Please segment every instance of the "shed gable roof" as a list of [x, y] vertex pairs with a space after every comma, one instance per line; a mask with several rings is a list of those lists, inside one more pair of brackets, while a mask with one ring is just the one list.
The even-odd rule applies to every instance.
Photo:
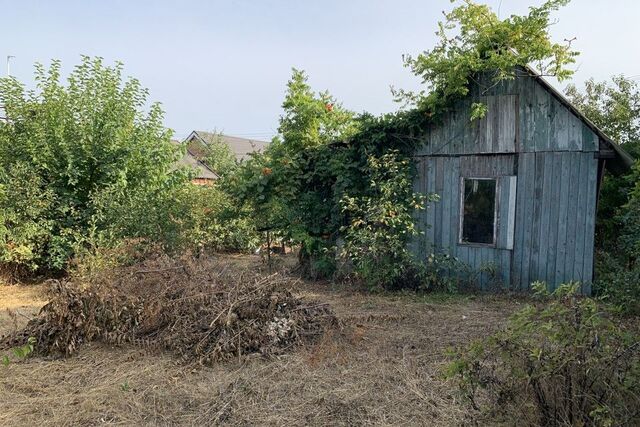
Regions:
[[633, 157], [629, 154], [618, 144], [607, 135], [582, 113], [566, 96], [556, 89], [535, 70], [528, 65], [525, 69], [533, 78], [553, 96], [567, 108], [598, 136], [600, 140], [600, 151], [608, 149], [613, 152], [613, 156], [607, 160], [606, 165], [608, 170], [615, 174], [621, 174], [629, 170], [632, 166], [634, 162]]

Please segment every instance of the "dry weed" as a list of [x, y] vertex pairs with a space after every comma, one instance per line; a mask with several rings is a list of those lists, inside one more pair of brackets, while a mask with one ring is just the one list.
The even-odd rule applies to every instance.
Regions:
[[8, 336], [1, 341], [5, 348], [21, 344], [30, 336], [36, 337], [36, 353], [42, 355], [58, 354], [67, 356], [75, 353], [82, 344], [97, 340], [111, 344], [131, 343], [148, 347], [159, 347], [173, 352], [185, 360], [208, 364], [224, 359], [258, 353], [265, 355], [278, 354], [294, 346], [321, 336], [327, 328], [338, 326], [336, 318], [327, 304], [303, 301], [286, 289], [289, 279], [277, 275], [259, 276], [246, 272], [231, 271], [212, 259], [187, 258], [175, 260], [164, 255], [157, 255], [139, 264], [107, 271], [104, 275], [88, 283], [78, 280], [52, 282], [50, 301], [41, 311], [38, 317], [30, 321], [24, 329]]

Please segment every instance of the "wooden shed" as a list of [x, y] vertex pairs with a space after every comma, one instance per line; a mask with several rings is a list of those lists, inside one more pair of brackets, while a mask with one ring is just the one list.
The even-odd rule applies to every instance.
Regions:
[[[599, 188], [605, 168], [614, 173], [624, 172], [632, 165], [632, 159], [587, 119], [561, 94], [530, 68], [521, 68], [516, 79], [503, 81], [499, 84], [475, 85], [467, 98], [457, 103], [442, 121], [426, 130], [424, 145], [415, 154], [418, 171], [415, 187], [418, 192], [439, 194], [440, 200], [419, 213], [418, 226], [424, 232], [411, 247], [422, 260], [432, 253], [449, 253], [476, 270], [492, 265], [500, 285], [513, 290], [527, 290], [533, 281], [539, 280], [555, 286], [573, 280], [583, 282], [583, 292], [589, 293], [593, 277], [595, 220]], [[472, 102], [482, 102], [489, 108], [484, 119], [469, 121]], [[488, 285], [489, 275], [480, 275], [483, 288]]]

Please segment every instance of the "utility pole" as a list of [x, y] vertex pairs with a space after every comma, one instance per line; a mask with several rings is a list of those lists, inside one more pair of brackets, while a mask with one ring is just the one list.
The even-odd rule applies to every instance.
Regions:
[[13, 58], [15, 58], [15, 56], [9, 55], [7, 55], [7, 63], [6, 61], [7, 69], [7, 77], [9, 77], [11, 76], [10, 69], [10, 60]]

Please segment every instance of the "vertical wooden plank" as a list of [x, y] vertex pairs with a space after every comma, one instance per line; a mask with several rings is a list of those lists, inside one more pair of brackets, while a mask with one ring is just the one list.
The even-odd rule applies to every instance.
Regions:
[[500, 262], [500, 273], [502, 281], [502, 288], [506, 290], [511, 289], [511, 263], [512, 251], [508, 250], [499, 250]]
[[565, 271], [565, 267], [567, 248], [567, 228], [569, 216], [568, 209], [571, 189], [570, 185], [571, 181], [572, 169], [572, 153], [564, 152], [561, 157], [561, 176], [559, 184], [558, 222], [556, 258], [555, 269], [555, 278], [556, 284], [563, 284], [567, 279]]
[[568, 196], [567, 219], [567, 231], [566, 248], [564, 272], [564, 282], [576, 279], [574, 275], [576, 254], [576, 236], [578, 228], [578, 213], [580, 208], [578, 204], [579, 200], [580, 172], [580, 153], [576, 152], [570, 152], [569, 156], [570, 160], [570, 172]]
[[457, 245], [459, 233], [460, 213], [460, 157], [452, 158], [451, 172], [451, 180], [452, 184], [451, 191], [452, 193], [450, 210], [451, 226], [449, 246], [452, 256], [457, 256]]
[[598, 151], [599, 146], [598, 141], [598, 137], [586, 124], [582, 123], [582, 135], [583, 145], [582, 150], [586, 152], [594, 152]]
[[534, 136], [536, 151], [549, 151], [549, 129], [550, 125], [548, 117], [549, 113], [550, 94], [539, 85], [535, 85], [535, 95], [536, 103], [534, 112], [535, 124], [535, 131]]
[[489, 122], [487, 127], [491, 129], [491, 137], [487, 136], [487, 147], [485, 148], [485, 152], [490, 153], [495, 153], [499, 152], [499, 143], [500, 133], [499, 120], [501, 113], [501, 101], [500, 97], [494, 95], [490, 97], [490, 103], [489, 108], [493, 110], [492, 116]]
[[443, 182], [442, 201], [442, 218], [441, 225], [442, 235], [441, 246], [448, 254], [450, 249], [451, 231], [451, 200], [453, 196], [453, 190], [452, 192], [453, 184], [451, 174], [452, 158], [446, 157], [448, 158], [442, 158], [442, 178]]
[[517, 189], [517, 176], [508, 176], [507, 179], [508, 186], [507, 193], [507, 207], [506, 236], [505, 247], [509, 250], [513, 250], [515, 237], [515, 224]]
[[554, 153], [547, 152], [538, 154], [545, 158], [545, 165], [542, 178], [543, 184], [539, 237], [539, 250], [537, 276], [538, 280], [547, 281], [550, 285], [546, 272], [546, 266], [549, 262], [548, 255], [550, 236], [550, 220], [552, 208], [551, 199], [554, 185], [553, 180]]
[[523, 290], [529, 289], [531, 278], [530, 274], [532, 259], [535, 258], [533, 251], [534, 241], [535, 243], [534, 214], [535, 206], [537, 205], [535, 197], [536, 169], [536, 153], [524, 153], [520, 155], [519, 167], [520, 169], [520, 189], [518, 199], [522, 207], [520, 215], [518, 218], [519, 223], [518, 227], [522, 229], [522, 240], [519, 246], [516, 248], [520, 254], [514, 262], [520, 262], [520, 275], [519, 279]]
[[[553, 138], [553, 142], [557, 150], [563, 151], [567, 151], [569, 148], [569, 131], [568, 124], [569, 114], [569, 110], [565, 107], [561, 105], [558, 105], [555, 110], [555, 114]], [[559, 104], [558, 101], [554, 99], [554, 103]]]
[[549, 224], [546, 247], [548, 247], [545, 276], [550, 286], [556, 287], [557, 283], [555, 276], [557, 256], [557, 245], [558, 239], [560, 195], [562, 172], [562, 152], [554, 152], [550, 154], [553, 158], [551, 173], [552, 174], [550, 192], [550, 202], [547, 208], [549, 215]]
[[533, 200], [534, 198], [532, 217], [531, 244], [531, 250], [529, 268], [529, 281], [540, 280], [539, 271], [540, 252], [541, 242], [541, 220], [543, 213], [543, 194], [546, 156], [542, 153], [536, 153], [534, 184]]
[[447, 197], [444, 190], [444, 182], [443, 157], [435, 157], [435, 183], [436, 193], [440, 195], [440, 200], [437, 206], [435, 214], [435, 222], [436, 226], [434, 232], [434, 246], [438, 249], [442, 248], [443, 215], [443, 205]]
[[591, 284], [593, 276], [594, 246], [595, 223], [596, 215], [597, 180], [598, 160], [587, 154], [584, 155], [588, 170], [587, 179], [587, 200], [584, 208], [586, 217], [585, 226], [585, 241], [584, 256], [583, 279], [584, 283], [582, 291], [587, 295], [591, 295]]
[[515, 152], [516, 128], [516, 119], [517, 97], [514, 95], [505, 95], [500, 97], [501, 99], [501, 106], [499, 118], [499, 152]]
[[[437, 207], [440, 203], [439, 200], [428, 205], [426, 213], [427, 237], [429, 247], [428, 252], [432, 252], [435, 239], [435, 232], [437, 225], [435, 221], [435, 214]], [[434, 158], [428, 158], [425, 163], [427, 182], [426, 180], [427, 188], [427, 194], [433, 193], [437, 194], [435, 184], [436, 166]]]
[[587, 158], [592, 154], [578, 153], [578, 157], [580, 166], [578, 183], [577, 188], [578, 193], [576, 223], [576, 230], [575, 253], [573, 276], [574, 280], [578, 280], [582, 282], [584, 279], [583, 273], [584, 261], [584, 246], [585, 240], [586, 218], [587, 217], [585, 207], [587, 199], [588, 183], [588, 165]]
[[518, 79], [518, 100], [517, 98], [518, 111], [517, 115], [518, 121], [518, 152], [526, 152], [530, 151], [528, 148], [529, 130], [528, 126], [529, 122], [528, 114], [530, 110], [529, 105], [529, 94], [527, 88], [527, 83], [522, 79]]
[[[487, 114], [482, 119], [478, 120], [478, 132], [477, 134], [478, 138], [474, 148], [470, 153], [478, 153], [485, 152], [487, 142], [491, 136], [489, 134], [491, 130], [490, 122], [489, 121], [492, 113], [487, 110]], [[489, 108], [488, 104], [489, 100], [487, 96], [480, 96], [480, 102], [484, 104]]]
[[576, 117], [572, 112], [568, 116], [568, 149], [571, 151], [582, 151], [582, 124], [581, 120]]

